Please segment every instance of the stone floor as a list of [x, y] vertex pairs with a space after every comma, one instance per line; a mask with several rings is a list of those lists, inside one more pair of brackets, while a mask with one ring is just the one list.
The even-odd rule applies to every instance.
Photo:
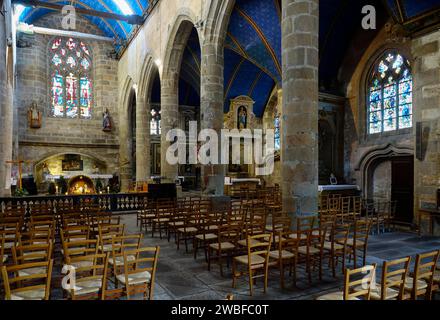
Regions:
[[[232, 289], [232, 279], [230, 269], [226, 270], [221, 278], [218, 265], [214, 264], [209, 273], [203, 254], [200, 250], [198, 260], [194, 260], [192, 252], [185, 253], [185, 249], [181, 247], [178, 251], [173, 240], [169, 242], [165, 239], [161, 240], [157, 234], [154, 239], [149, 232], [144, 238], [144, 245], [159, 245], [161, 249], [159, 259], [154, 296], [155, 300], [215, 300], [224, 299], [231, 292], [236, 300], [262, 299], [273, 300], [309, 300], [328, 292], [338, 290], [342, 284], [342, 275], [335, 279], [325, 269], [323, 281], [319, 281], [316, 276], [313, 280], [312, 285], [309, 285], [304, 268], [299, 268], [297, 288], [293, 287], [292, 282], [286, 282], [286, 288], [282, 290], [279, 283], [279, 272], [275, 269], [270, 272], [268, 292], [264, 294], [262, 288], [262, 280], [257, 280], [253, 297], [249, 295], [248, 285], [244, 277], [238, 281], [236, 289]], [[440, 238], [433, 238], [419, 237], [415, 234], [403, 233], [388, 233], [370, 237], [367, 263], [376, 263], [380, 266], [385, 259], [391, 260], [440, 248]], [[128, 233], [136, 233], [140, 231], [136, 225], [136, 215], [124, 215], [122, 219]]]

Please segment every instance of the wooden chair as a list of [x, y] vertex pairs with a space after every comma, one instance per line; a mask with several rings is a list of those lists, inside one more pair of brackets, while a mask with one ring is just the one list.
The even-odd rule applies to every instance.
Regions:
[[294, 274], [293, 275], [294, 286], [296, 286], [297, 274], [298, 253], [299, 243], [300, 241], [295, 238], [291, 238], [292, 231], [280, 230], [277, 235], [279, 240], [277, 250], [273, 250], [269, 253], [269, 257], [273, 260], [275, 265], [279, 268], [280, 274], [280, 285], [283, 290], [285, 286], [284, 275], [285, 277], [285, 270], [288, 266], [290, 275]]
[[97, 255], [99, 247], [97, 240], [82, 240], [84, 241], [67, 242], [63, 243], [64, 261], [66, 265], [73, 266], [74, 268], [78, 268], [87, 266], [91, 266], [90, 262], [81, 258], [84, 256]]
[[[119, 273], [117, 277], [118, 280], [123, 286], [127, 299], [130, 299], [131, 293], [140, 287], [141, 291], [144, 295], [144, 299], [148, 297], [149, 301], [153, 299], [154, 285], [158, 259], [160, 248], [158, 247], [147, 247], [131, 250], [124, 251], [124, 266], [123, 273]], [[135, 257], [135, 259], [129, 258], [131, 257]]]
[[86, 225], [75, 225], [73, 226], [68, 226], [62, 229], [61, 230], [60, 234], [62, 242], [65, 241], [76, 241], [89, 240], [91, 236], [91, 233], [90, 226]]
[[170, 217], [174, 215], [176, 209], [176, 205], [174, 201], [158, 201], [156, 205], [156, 213], [155, 211], [156, 217], [152, 221], [152, 238], [158, 230], [159, 232], [160, 239], [162, 239], [162, 234], [166, 234], [168, 230], [168, 224], [170, 221]]
[[51, 229], [44, 230], [42, 229], [37, 230], [33, 229], [27, 232], [23, 232], [19, 234], [18, 242], [22, 245], [41, 244], [55, 243], [54, 242], [54, 231]]
[[215, 258], [218, 262], [220, 269], [220, 273], [223, 277], [223, 258], [226, 258], [228, 263], [228, 259], [232, 257], [235, 251], [237, 251], [238, 245], [238, 240], [241, 234], [240, 226], [227, 224], [218, 227], [217, 233], [217, 241], [208, 245], [208, 270], [211, 271], [211, 260]]
[[[50, 296], [51, 281], [52, 273], [53, 261], [52, 259], [45, 262], [38, 262], [9, 266], [2, 266], [2, 275], [5, 292], [5, 300], [49, 300]], [[20, 276], [20, 271], [32, 269], [37, 269], [37, 268], [43, 272], [30, 275], [24, 275]]]
[[77, 257], [75, 261], [78, 265], [75, 269], [74, 281], [71, 282], [67, 288], [63, 288], [65, 291], [69, 299], [74, 300], [96, 299], [105, 300], [105, 294], [107, 287], [107, 272], [109, 256], [108, 252], [103, 254], [94, 254]]
[[362, 261], [363, 265], [366, 265], [366, 260], [368, 245], [368, 241], [371, 228], [371, 221], [357, 220], [356, 222], [355, 220], [352, 236], [348, 238], [347, 243], [346, 241], [350, 259], [352, 256], [353, 258], [354, 268], [357, 268], [357, 260], [359, 253], [361, 253]]
[[[114, 280], [117, 287], [117, 280], [116, 275], [118, 274], [118, 270], [116, 270], [124, 267], [124, 252], [128, 250], [136, 250], [140, 248], [142, 239], [143, 239], [143, 235], [141, 234], [118, 236], [112, 238], [112, 246], [111, 255], [109, 259], [109, 265], [114, 276]], [[134, 260], [136, 256], [128, 256], [127, 259]]]
[[170, 240], [172, 235], [174, 235], [174, 239], [176, 243], [177, 241], [177, 230], [182, 227], [185, 223], [185, 219], [187, 215], [191, 214], [192, 210], [191, 202], [189, 201], [179, 201], [175, 210], [169, 217], [168, 228], [168, 233], [167, 231], [168, 239], [168, 243]]
[[[316, 218], [315, 216], [306, 216], [302, 217], [297, 217], [296, 220], [296, 237], [301, 240], [305, 240], [307, 236], [307, 231], [313, 232], [312, 231], [313, 229], [315, 224]], [[290, 236], [295, 236], [295, 233]]]
[[[339, 300], [360, 300], [361, 296], [365, 300], [370, 300], [371, 292], [371, 288], [375, 282], [376, 272], [376, 264], [372, 264], [374, 265], [365, 266], [361, 268], [353, 270], [347, 269], [345, 270], [344, 283], [344, 288], [342, 291], [331, 293], [319, 297], [315, 300], [330, 300], [334, 301]], [[361, 286], [361, 289], [358, 288]]]
[[[0, 266], [2, 266], [6, 264], [11, 256], [12, 256], [12, 250], [13, 246], [15, 246], [18, 241], [18, 239], [19, 235], [17, 229], [13, 228], [12, 229], [2, 228], [4, 229], [0, 229]], [[17, 223], [13, 225], [17, 226]]]
[[341, 197], [340, 202], [340, 209], [338, 213], [336, 214], [337, 220], [338, 221], [341, 223], [348, 222], [354, 220], [350, 217], [351, 207], [351, 197]]
[[414, 271], [412, 275], [407, 277], [405, 283], [405, 289], [406, 293], [409, 293], [409, 297], [404, 297], [415, 301], [420, 296], [424, 296], [426, 300], [432, 300], [432, 295], [433, 281], [437, 263], [439, 257], [440, 251], [434, 251], [429, 253], [419, 254], [416, 257]]
[[185, 245], [185, 251], [188, 252], [188, 242], [195, 244], [194, 243], [194, 237], [199, 233], [199, 229], [201, 218], [200, 213], [196, 212], [187, 212], [184, 218], [183, 225], [177, 229], [177, 237], [176, 241], [178, 251], [180, 248], [180, 243], [183, 241]]
[[352, 217], [352, 220], [355, 221], [361, 218], [362, 210], [362, 197], [358, 196], [353, 196], [351, 202], [352, 205], [350, 211], [350, 217]]
[[115, 237], [119, 237], [124, 235], [125, 229], [125, 225], [121, 224], [117, 224], [119, 225], [100, 225], [98, 226], [98, 230], [99, 248], [100, 252], [110, 252], [112, 249], [112, 238]]
[[[233, 263], [232, 272], [233, 278], [232, 287], [235, 288], [236, 284], [236, 279], [239, 277], [247, 274], [249, 283], [250, 295], [253, 296], [253, 287], [254, 279], [262, 277], [264, 278], [264, 293], [266, 293], [268, 280], [269, 256], [272, 240], [272, 234], [260, 234], [262, 235], [248, 236], [247, 241], [248, 244], [247, 249], [247, 255], [239, 256], [233, 258]], [[243, 271], [238, 271], [238, 266], [244, 266]], [[260, 270], [264, 271], [262, 275], [257, 274]]]
[[153, 225], [152, 224], [152, 220], [156, 218], [156, 213], [155, 215], [156, 208], [156, 204], [153, 202], [147, 205], [144, 209], [139, 211], [137, 217], [137, 222], [139, 225], [141, 233], [143, 230], [148, 233], [148, 227]]
[[298, 261], [304, 261], [306, 265], [306, 271], [308, 276], [308, 280], [311, 285], [312, 281], [312, 268], [314, 269], [318, 266], [319, 276], [319, 280], [322, 280], [323, 254], [325, 241], [327, 232], [327, 228], [325, 225], [322, 229], [318, 229], [319, 231], [319, 235], [312, 235], [313, 230], [305, 230], [300, 232], [302, 233], [297, 233], [300, 237], [297, 238], [299, 242], [298, 253]]
[[329, 264], [332, 270], [333, 277], [336, 277], [336, 267], [340, 258], [342, 267], [342, 274], [345, 269], [346, 258], [347, 252], [347, 243], [350, 227], [350, 225], [346, 224], [340, 225], [336, 223], [329, 227], [331, 231], [329, 240], [325, 239], [323, 246], [323, 253], [324, 257], [328, 256], [329, 260]]
[[405, 292], [405, 285], [409, 269], [411, 257], [404, 258], [392, 261], [384, 261], [382, 270], [381, 283], [379, 284], [375, 284], [371, 289], [371, 300], [403, 300]]
[[[51, 242], [46, 244], [19, 245], [12, 247], [12, 253], [14, 265], [20, 265], [28, 263], [40, 262], [44, 262], [49, 261], [52, 257], [52, 253], [53, 247]], [[41, 270], [37, 269], [23, 269], [19, 271], [19, 276], [31, 275], [41, 273]]]
[[197, 259], [197, 254], [199, 247], [203, 247], [205, 257], [206, 262], [208, 258], [207, 256], [208, 246], [212, 243], [216, 242], [218, 237], [217, 235], [217, 231], [222, 224], [223, 226], [224, 220], [224, 215], [220, 212], [214, 212], [210, 214], [206, 214], [201, 217], [198, 233], [194, 237], [193, 249], [194, 253], [194, 259]]

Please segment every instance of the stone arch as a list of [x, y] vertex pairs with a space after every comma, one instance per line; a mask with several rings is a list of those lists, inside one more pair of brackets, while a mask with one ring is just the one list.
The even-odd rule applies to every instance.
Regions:
[[[106, 167], [108, 167], [107, 161], [104, 158], [97, 155], [82, 151], [69, 151], [68, 154], [80, 155], [86, 157], [90, 158], [94, 160], [100, 164]], [[67, 153], [65, 152], [49, 152], [40, 156], [40, 160], [39, 160], [33, 164], [34, 170], [35, 172], [35, 168], [40, 165], [45, 161], [51, 158], [59, 156], [64, 155]]]
[[[154, 61], [154, 59], [151, 55], [147, 55], [145, 59], [140, 73], [140, 77], [138, 81], [138, 90], [137, 94], [139, 99], [143, 99], [146, 101], [148, 101], [151, 94], [152, 86], [153, 88], [154, 77], [159, 69]], [[160, 71], [159, 76], [160, 78]]]
[[224, 44], [231, 15], [236, 1], [234, 0], [214, 0], [209, 3], [209, 8], [206, 15], [206, 21], [204, 31], [204, 41], [207, 43], [214, 43], [216, 47], [217, 56], [223, 56], [222, 51], [223, 53]]
[[[183, 10], [176, 18], [172, 25], [172, 26], [167, 43], [166, 50], [163, 63], [162, 78], [163, 81], [176, 81], [172, 84], [178, 86], [178, 77], [180, 69], [184, 50], [188, 39], [195, 24], [195, 15], [189, 10]], [[201, 34], [197, 28], [199, 39], [201, 39]]]
[[131, 105], [133, 97], [136, 97], [136, 90], [133, 89], [134, 83], [131, 77], [128, 76], [124, 83], [121, 93], [120, 102], [121, 100], [120, 109], [120, 119], [119, 123], [120, 141], [119, 168], [121, 191], [128, 191], [131, 179], [132, 169], [131, 153], [130, 146], [131, 146], [130, 131], [131, 127], [130, 122], [130, 117]]
[[355, 170], [360, 172], [361, 182], [361, 187], [363, 191], [365, 199], [372, 196], [372, 180], [375, 168], [382, 162], [390, 159], [396, 157], [413, 156], [414, 152], [412, 148], [404, 146], [400, 146], [389, 144], [387, 144], [373, 149], [364, 154], [360, 159], [355, 168]]

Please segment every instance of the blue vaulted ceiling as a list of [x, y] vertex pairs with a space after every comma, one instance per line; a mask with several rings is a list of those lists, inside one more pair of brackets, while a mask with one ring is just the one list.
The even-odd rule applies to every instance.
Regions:
[[[340, 76], [341, 71], [350, 74], [360, 57], [384, 24], [390, 17], [405, 26], [410, 25], [409, 31], [414, 31], [421, 26], [420, 21], [429, 14], [432, 16], [440, 11], [440, 0], [320, 0], [319, 74], [320, 91], [343, 95], [344, 78]], [[240, 95], [249, 95], [255, 102], [255, 114], [261, 118], [271, 93], [276, 86], [281, 87], [281, 0], [236, 0], [228, 28], [225, 46], [225, 58], [224, 81], [225, 92], [224, 111], [228, 112], [230, 99]], [[181, 104], [200, 105], [200, 51], [199, 40], [194, 28], [185, 51], [182, 63], [179, 96]], [[74, 5], [83, 8], [114, 13], [123, 14], [122, 10], [115, 4], [119, 1], [125, 1], [134, 13], [141, 16], [145, 14], [149, 6], [149, 0], [75, 0]], [[135, 27], [122, 21], [85, 16], [100, 28], [105, 35], [124, 41], [129, 39]], [[363, 16], [361, 12], [364, 5], [375, 5], [378, 15], [378, 30], [362, 30], [361, 23]], [[39, 8], [28, 8], [21, 14], [21, 21], [31, 23], [51, 11]], [[42, 0], [47, 2], [70, 5], [70, 1]]]
[[405, 22], [409, 20], [414, 19], [434, 10], [440, 10], [440, 0], [420, 0], [416, 1], [412, 0], [386, 0], [389, 8], [394, 18], [398, 21]]
[[[276, 86], [281, 88], [281, 0], [237, 0], [230, 19], [225, 45], [224, 87], [225, 91], [224, 111], [228, 112], [230, 100], [240, 95], [249, 95], [255, 102], [254, 111], [257, 117], [261, 117], [270, 96]], [[350, 74], [363, 53], [376, 36], [379, 31], [390, 17], [389, 13], [391, 2], [387, 5], [386, 0], [320, 0], [319, 74], [320, 91], [340, 95], [344, 95], [344, 77], [339, 76], [341, 69]], [[195, 50], [199, 48], [194, 32], [190, 38], [190, 43], [185, 53], [182, 68], [182, 76], [198, 93], [200, 85], [199, 51]], [[362, 9], [366, 4], [375, 6], [377, 13], [377, 30], [362, 30], [361, 23], [363, 16]], [[440, 0], [429, 0], [422, 5], [420, 0], [395, 0], [404, 2], [408, 7], [407, 12], [418, 13], [434, 9]]]
[[[148, 0], [75, 0], [73, 5], [79, 8], [112, 13], [117, 14], [124, 15], [124, 13], [120, 7], [116, 3], [119, 1], [125, 1], [135, 15], [143, 16], [148, 8]], [[102, 31], [104, 35], [110, 37], [124, 41], [128, 39], [134, 29], [134, 26], [123, 21], [118, 21], [111, 19], [83, 15], [94, 24]], [[32, 24], [43, 16], [54, 11], [43, 8], [26, 7], [20, 17], [20, 21], [30, 24]], [[72, 1], [41, 0], [43, 2], [53, 3], [63, 5], [72, 4]]]

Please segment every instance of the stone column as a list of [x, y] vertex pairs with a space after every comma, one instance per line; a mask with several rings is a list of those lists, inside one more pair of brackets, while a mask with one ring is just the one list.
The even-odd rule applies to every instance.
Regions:
[[318, 74], [319, 60], [318, 56], [319, 40], [319, 0], [282, 0], [282, 80], [283, 84], [282, 123], [282, 150], [281, 154], [282, 174], [283, 210], [294, 213], [296, 206], [295, 196], [300, 198], [302, 212], [317, 213], [318, 197]]
[[137, 97], [136, 104], [136, 181], [141, 182], [147, 181], [150, 177], [150, 119], [151, 115], [150, 114], [149, 105], [143, 97]]
[[167, 162], [166, 157], [167, 148], [173, 143], [166, 141], [166, 134], [172, 129], [178, 128], [179, 113], [178, 112], [178, 72], [169, 72], [168, 74], [164, 74], [163, 79], [161, 82], [161, 176], [165, 177], [168, 180], [174, 182], [178, 174], [178, 165], [172, 165]]
[[218, 132], [219, 142], [219, 164], [213, 165], [202, 166], [202, 184], [203, 192], [207, 194], [224, 195], [225, 165], [221, 165], [221, 142], [220, 135], [224, 122], [224, 61], [223, 50], [217, 50], [214, 43], [206, 43], [202, 46], [201, 77], [201, 98], [200, 117], [201, 129], [213, 129]]
[[132, 178], [131, 162], [131, 158], [130, 147], [132, 143], [129, 132], [129, 118], [128, 113], [121, 115], [119, 128], [120, 142], [119, 166], [120, 182], [121, 192], [128, 192], [129, 188]]
[[6, 25], [4, 16], [0, 15], [0, 126], [1, 130], [0, 135], [0, 196], [10, 196], [11, 193], [10, 186], [11, 166], [5, 162], [12, 159], [13, 135], [13, 99], [12, 78], [10, 75], [12, 67], [7, 65], [7, 61], [6, 52], [12, 55], [12, 49], [6, 49]]

